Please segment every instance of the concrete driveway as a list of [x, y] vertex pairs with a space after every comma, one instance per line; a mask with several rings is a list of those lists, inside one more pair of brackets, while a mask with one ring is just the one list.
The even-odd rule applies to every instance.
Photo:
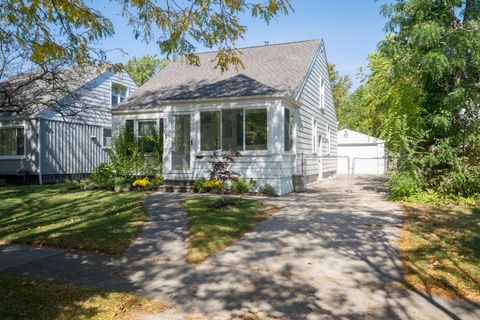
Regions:
[[158, 193], [145, 200], [149, 210], [150, 220], [139, 239], [123, 256], [106, 257], [48, 249], [37, 249], [14, 245], [0, 245], [0, 272], [73, 283], [78, 285], [137, 291], [166, 300], [179, 307], [170, 313], [159, 315], [152, 315], [152, 319], [183, 319], [186, 314], [204, 314], [212, 318], [231, 319], [233, 314], [250, 311], [269, 316], [296, 319], [480, 319], [480, 306], [472, 302], [442, 299], [402, 288], [401, 262], [399, 258], [399, 241], [401, 230], [401, 209], [397, 204], [388, 202], [378, 190], [382, 189], [382, 179], [367, 176], [357, 178], [353, 193], [346, 193], [347, 181], [341, 177], [312, 186], [307, 193], [263, 200], [285, 207], [224, 251], [197, 267], [193, 267], [185, 262], [186, 242], [187, 233], [185, 215], [178, 205], [178, 201], [192, 195]]

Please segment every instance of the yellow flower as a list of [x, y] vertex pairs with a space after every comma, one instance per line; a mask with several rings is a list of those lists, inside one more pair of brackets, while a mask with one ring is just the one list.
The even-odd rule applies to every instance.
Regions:
[[209, 180], [204, 183], [204, 188], [208, 190], [212, 189], [216, 189], [220, 188], [222, 184], [220, 180], [216, 179], [211, 179], [213, 180]]
[[149, 185], [149, 180], [146, 178], [142, 179], [138, 179], [133, 182], [133, 186], [136, 187], [140, 186], [141, 187], [145, 187]]

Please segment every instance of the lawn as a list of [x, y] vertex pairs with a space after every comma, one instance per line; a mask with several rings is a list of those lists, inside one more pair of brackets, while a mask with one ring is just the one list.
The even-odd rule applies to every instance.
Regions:
[[475, 300], [480, 300], [480, 208], [447, 206], [442, 208], [431, 206], [406, 205], [402, 244], [403, 258], [405, 269], [405, 282], [410, 287], [425, 292], [449, 297], [464, 298]]
[[210, 256], [214, 255], [239, 238], [246, 232], [250, 230], [258, 223], [266, 219], [279, 208], [270, 205], [266, 205], [259, 201], [250, 199], [234, 198], [228, 198], [227, 201], [233, 204], [226, 208], [211, 208], [222, 199], [219, 197], [197, 197], [182, 201], [181, 205], [187, 213], [189, 236], [188, 255], [187, 260], [193, 264], [199, 264], [205, 260]]
[[59, 185], [36, 185], [4, 188], [0, 188], [0, 242], [26, 244], [92, 251], [109, 254], [122, 252], [131, 244], [138, 235], [147, 217], [145, 210], [141, 202], [142, 193], [116, 193], [98, 190], [86, 191], [75, 189], [69, 183]]
[[158, 301], [131, 294], [106, 290], [82, 288], [45, 281], [29, 280], [0, 275], [0, 318], [4, 320], [15, 319], [98, 319], [130, 319], [147, 314], [156, 314], [169, 309], [167, 305]]

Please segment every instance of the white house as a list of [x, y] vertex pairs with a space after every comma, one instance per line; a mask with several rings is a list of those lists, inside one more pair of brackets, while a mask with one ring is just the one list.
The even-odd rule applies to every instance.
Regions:
[[350, 165], [353, 169], [355, 174], [385, 174], [385, 142], [382, 140], [362, 133], [347, 129], [338, 131], [338, 142], [337, 151], [339, 158], [337, 172], [339, 174], [345, 174], [349, 173], [347, 157], [350, 159]]
[[244, 177], [255, 179], [258, 185], [272, 184], [280, 195], [292, 192], [292, 175], [303, 175], [306, 182], [310, 183], [335, 174], [337, 167], [336, 158], [326, 159], [328, 155], [337, 156], [337, 120], [333, 102], [326, 55], [322, 39], [244, 48], [240, 49], [244, 69], [236, 70], [232, 67], [223, 73], [213, 67], [216, 52], [199, 53], [200, 66], [189, 66], [181, 59], [171, 62], [153, 78], [141, 87], [128, 99], [113, 108], [113, 129], [125, 125], [133, 127], [137, 136], [141, 136], [147, 127], [164, 133], [164, 153], [163, 172], [166, 183], [191, 182], [198, 177], [207, 176], [210, 168], [209, 160], [212, 153], [233, 150], [239, 151], [241, 155], [235, 159], [232, 169]]
[[[82, 104], [82, 110], [75, 118], [70, 118], [55, 111], [60, 107], [52, 108], [44, 102], [33, 112], [6, 112], [0, 113], [0, 176], [9, 179], [14, 179], [21, 175], [28, 179], [37, 180], [41, 183], [83, 178], [95, 170], [98, 165], [109, 161], [108, 156], [112, 131], [111, 107], [124, 100], [138, 88], [128, 73], [91, 68], [79, 71], [81, 79], [75, 79], [73, 86], [78, 86], [61, 99], [70, 99]], [[43, 99], [48, 99], [48, 89], [35, 85], [21, 92], [28, 98], [34, 96]]]

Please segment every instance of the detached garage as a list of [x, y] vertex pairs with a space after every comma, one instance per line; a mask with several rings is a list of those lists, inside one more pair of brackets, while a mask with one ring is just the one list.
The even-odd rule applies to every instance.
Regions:
[[[346, 156], [350, 158], [350, 166], [354, 165], [354, 170], [355, 174], [384, 174], [385, 170], [385, 144], [383, 140], [348, 129], [345, 129], [338, 131], [338, 156]], [[346, 158], [339, 158], [337, 172], [339, 174], [348, 174], [349, 172]]]

